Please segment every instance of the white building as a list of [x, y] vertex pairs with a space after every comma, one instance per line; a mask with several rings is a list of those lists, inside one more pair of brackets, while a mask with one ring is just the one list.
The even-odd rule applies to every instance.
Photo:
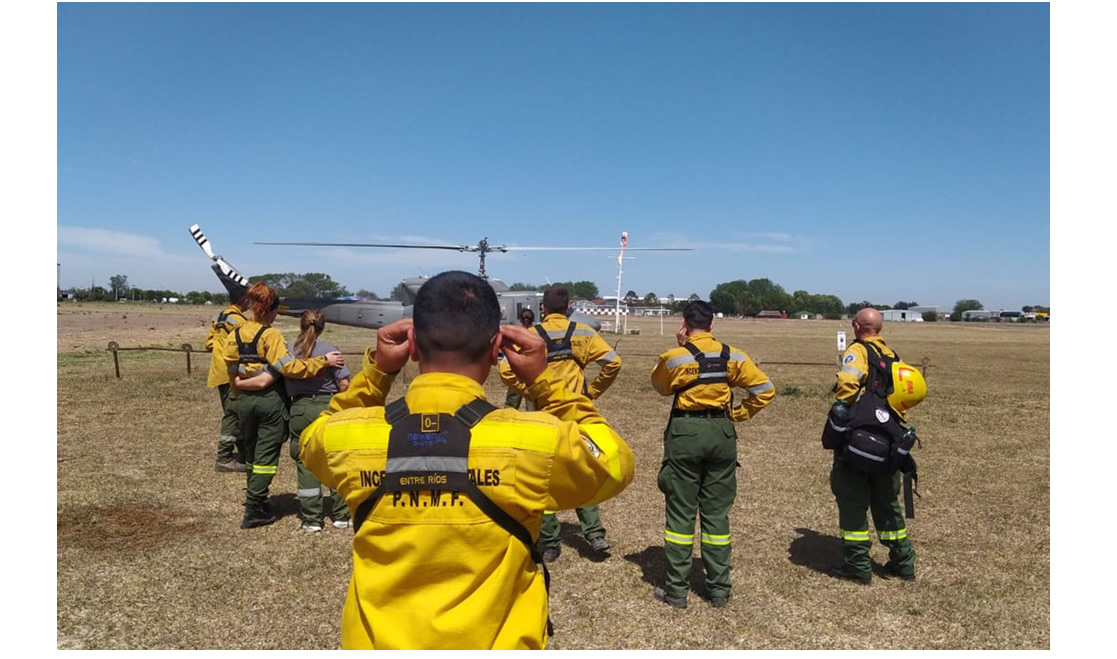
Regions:
[[880, 311], [883, 321], [906, 322], [923, 322], [922, 313], [908, 309], [890, 309]]

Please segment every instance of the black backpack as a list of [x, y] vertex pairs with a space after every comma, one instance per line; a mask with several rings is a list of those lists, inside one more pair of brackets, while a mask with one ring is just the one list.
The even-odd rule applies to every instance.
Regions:
[[839, 459], [848, 467], [868, 474], [890, 474], [896, 471], [915, 472], [915, 464], [910, 452], [916, 441], [914, 430], [906, 427], [886, 399], [893, 391], [892, 364], [899, 359], [898, 355], [886, 357], [869, 343], [858, 341], [866, 348], [869, 370], [865, 387], [845, 419], [828, 418], [827, 429], [836, 424], [842, 431], [843, 440], [834, 441], [834, 433], [824, 431], [824, 446], [828, 435]]

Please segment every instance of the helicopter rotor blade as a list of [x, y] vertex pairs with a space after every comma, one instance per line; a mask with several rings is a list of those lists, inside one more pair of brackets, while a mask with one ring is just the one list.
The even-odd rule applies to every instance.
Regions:
[[358, 247], [391, 248], [432, 249], [448, 250], [465, 252], [466, 251], [477, 250], [476, 246], [466, 245], [435, 245], [401, 244], [359, 243], [333, 243], [311, 242], [254, 242], [253, 244], [261, 245], [296, 246], [341, 247]]

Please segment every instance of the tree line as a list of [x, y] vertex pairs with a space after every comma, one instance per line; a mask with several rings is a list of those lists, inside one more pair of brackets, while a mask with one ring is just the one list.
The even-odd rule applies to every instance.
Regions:
[[[789, 294], [782, 286], [764, 277], [751, 280], [742, 279], [717, 284], [707, 299], [714, 311], [733, 316], [754, 316], [762, 311], [771, 310], [790, 314], [806, 312], [830, 319], [839, 319], [843, 314], [854, 315], [863, 308], [872, 307], [879, 310], [906, 309], [918, 306], [916, 301], [898, 301], [891, 305], [871, 302], [867, 300], [846, 304], [836, 295], [811, 293], [804, 290], [797, 290]], [[95, 285], [78, 293], [78, 299], [93, 301], [128, 300], [150, 302], [161, 302], [177, 299], [179, 303], [228, 305], [228, 294], [205, 291], [191, 291], [184, 294], [177, 291], [161, 289], [142, 289], [129, 285], [127, 275], [118, 274], [110, 277], [108, 287]], [[265, 282], [284, 298], [339, 298], [353, 295], [346, 287], [335, 281], [327, 273], [271, 273], [249, 277], [250, 284]], [[508, 288], [513, 291], [542, 291], [552, 285], [561, 285], [569, 289], [571, 300], [597, 300], [600, 291], [594, 282], [584, 281], [547, 284], [512, 283]], [[670, 295], [661, 299], [653, 291], [641, 296], [630, 288], [623, 299], [629, 305], [662, 306], [673, 312], [680, 312], [688, 301], [701, 299], [695, 292], [684, 299]], [[985, 309], [977, 299], [957, 300], [948, 318], [953, 321], [961, 321], [965, 311]], [[1043, 305], [1026, 305], [1020, 310], [1024, 313], [1050, 313], [1050, 307]], [[365, 299], [381, 299], [374, 291], [360, 288], [355, 295]], [[404, 300], [404, 288], [401, 282], [392, 291], [389, 299]], [[938, 313], [931, 311], [923, 313], [923, 321], [939, 321]]]

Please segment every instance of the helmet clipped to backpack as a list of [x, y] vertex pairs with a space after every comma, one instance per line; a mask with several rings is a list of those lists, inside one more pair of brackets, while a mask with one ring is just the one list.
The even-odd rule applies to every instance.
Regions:
[[893, 362], [891, 367], [893, 390], [887, 397], [888, 404], [897, 412], [902, 414], [923, 401], [927, 394], [927, 387], [925, 379], [919, 370], [899, 360]]

